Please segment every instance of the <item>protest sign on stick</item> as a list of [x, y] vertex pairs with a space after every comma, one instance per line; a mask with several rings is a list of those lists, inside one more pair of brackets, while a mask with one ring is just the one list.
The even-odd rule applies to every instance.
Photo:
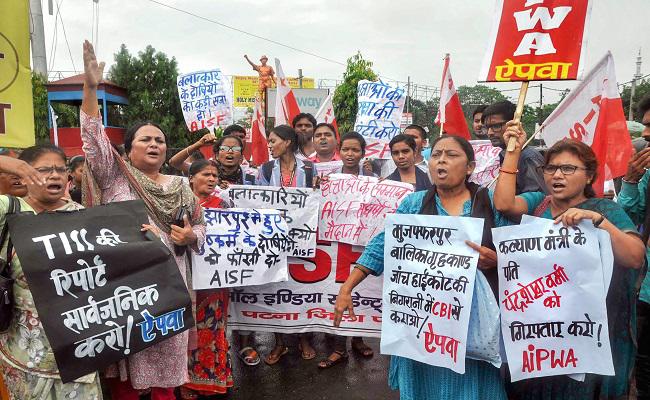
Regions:
[[329, 175], [329, 179], [321, 182], [321, 201], [318, 236], [320, 240], [335, 241], [364, 246], [378, 233], [384, 229], [384, 221], [387, 214], [394, 213], [404, 197], [413, 192], [413, 188], [411, 184], [387, 180], [379, 181], [379, 178], [336, 173]]
[[315, 253], [316, 241], [316, 229], [318, 225], [318, 212], [319, 202], [318, 193], [312, 189], [264, 186], [232, 185], [219, 195], [237, 208], [265, 208], [278, 210], [288, 225], [288, 236], [294, 244], [287, 255], [298, 257], [313, 257]]
[[502, 333], [512, 381], [547, 376], [590, 373], [605, 375], [614, 375], [606, 308], [607, 282], [611, 273], [611, 267], [603, 267], [604, 254], [599, 247], [601, 242], [598, 230], [586, 221], [573, 228], [555, 224], [553, 220], [533, 219], [523, 225], [495, 228], [492, 232], [498, 255], [499, 289]]
[[[478, 80], [486, 82], [499, 82], [522, 81], [515, 119], [520, 121], [529, 81], [537, 81], [579, 79], [582, 73], [588, 23], [591, 7], [591, 0], [561, 0], [529, 1], [519, 0], [509, 1], [497, 0], [492, 29]], [[511, 139], [507, 146], [508, 151], [513, 151], [517, 140]]]
[[338, 328], [333, 325], [334, 307], [340, 286], [347, 278], [361, 252], [354, 250], [350, 244], [331, 242], [319, 242], [314, 258], [289, 259], [289, 281], [281, 283], [242, 288], [230, 289], [230, 308], [228, 324], [230, 329], [235, 329], [289, 333], [322, 332], [347, 336], [358, 336], [379, 337], [381, 328], [381, 315], [382, 301], [381, 297], [382, 283], [381, 278], [368, 278], [357, 287], [352, 295], [356, 318], [351, 318], [346, 315]]
[[206, 225], [206, 240], [199, 253], [192, 256], [193, 273], [192, 278], [193, 290], [256, 285], [287, 280], [287, 255], [296, 247], [296, 242], [289, 236], [289, 230], [285, 221], [278, 210], [232, 208], [234, 209], [204, 209]]
[[206, 128], [212, 130], [218, 126], [226, 126], [232, 124], [232, 111], [224, 89], [223, 76], [219, 69], [202, 71], [179, 75], [177, 79], [178, 92], [182, 110], [187, 127], [192, 132]]
[[483, 219], [464, 217], [395, 214], [387, 216], [385, 229], [383, 307], [381, 353], [401, 356], [432, 365], [448, 368], [459, 373], [464, 373], [467, 336], [478, 258], [478, 253], [467, 245], [465, 240], [481, 243], [483, 224]]
[[193, 326], [191, 302], [187, 289], [173, 257], [168, 248], [158, 239], [149, 240], [141, 230], [142, 224], [149, 221], [142, 200], [112, 203], [76, 212], [65, 213], [21, 214], [8, 216], [11, 238], [19, 257], [44, 329], [53, 351], [63, 381], [68, 382], [94, 371], [101, 370], [119, 360], [160, 342]]
[[[400, 129], [401, 119], [406, 97], [403, 88], [385, 83], [382, 81], [374, 82], [366, 80], [362, 80], [358, 82], [358, 107], [354, 130], [366, 138], [367, 142], [378, 150], [380, 145], [375, 145], [375, 143], [383, 143], [387, 144], [394, 136], [400, 133]], [[367, 154], [366, 157], [385, 158], [389, 158], [390, 154], [383, 151], [377, 153]]]

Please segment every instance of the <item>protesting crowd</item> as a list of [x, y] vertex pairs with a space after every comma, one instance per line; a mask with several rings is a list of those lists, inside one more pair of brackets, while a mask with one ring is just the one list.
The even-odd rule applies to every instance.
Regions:
[[[366, 138], [357, 132], [340, 133], [330, 123], [317, 123], [312, 114], [298, 114], [290, 125], [278, 125], [268, 134], [268, 148], [272, 160], [258, 166], [256, 175], [243, 157], [246, 131], [233, 124], [218, 138], [209, 133], [168, 160], [178, 171], [178, 175], [163, 175], [167, 136], [154, 121], [130, 127], [124, 139], [124, 157], [110, 143], [102, 125], [95, 93], [104, 67], [97, 63], [91, 44], [84, 43], [85, 82], [80, 116], [85, 157], [68, 160], [61, 149], [53, 145], [39, 145], [22, 150], [18, 158], [2, 155], [2, 221], [6, 227], [9, 214], [69, 211], [137, 199], [144, 201], [148, 220], [136, 228], [165, 245], [189, 290], [195, 326], [128, 356], [100, 371], [69, 379], [61, 375], [34, 299], [38, 296], [28, 285], [21, 266], [20, 245], [2, 232], [12, 286], [10, 318], [0, 344], [1, 368], [5, 389], [11, 399], [99, 399], [108, 392], [113, 399], [137, 399], [146, 392], [154, 399], [192, 399], [202, 395], [224, 394], [233, 386], [232, 355], [251, 368], [263, 361], [272, 366], [289, 352], [282, 329], [275, 331], [275, 345], [269, 354], [258, 354], [252, 337], [255, 331], [229, 328], [229, 303], [249, 294], [230, 288], [196, 290], [197, 265], [189, 266], [207, 243], [232, 240], [212, 237], [206, 226], [225, 217], [216, 210], [232, 208], [224, 191], [237, 200], [254, 186], [287, 190], [303, 188], [310, 192], [344, 190], [339, 177], [374, 179], [376, 186], [392, 181], [410, 185], [400, 193], [396, 214], [480, 218], [483, 227], [468, 227], [466, 250], [476, 258], [476, 279], [456, 278], [453, 287], [458, 296], [445, 313], [437, 312], [431, 294], [411, 296], [384, 287], [382, 298], [417, 309], [421, 306], [434, 315], [466, 321], [468, 337], [499, 324], [499, 312], [492, 314], [484, 310], [502, 298], [501, 268], [509, 279], [525, 265], [501, 267], [500, 257], [518, 250], [535, 251], [534, 241], [511, 235], [506, 241], [496, 242], [492, 228], [518, 225], [527, 215], [547, 219], [560, 230], [588, 226], [609, 234], [613, 264], [605, 302], [607, 330], [598, 334], [608, 336], [613, 373], [587, 374], [578, 379], [567, 373], [517, 380], [507, 367], [509, 350], [503, 351], [505, 338], [482, 342], [486, 349], [472, 352], [468, 341], [462, 368], [430, 365], [413, 357], [392, 355], [388, 383], [405, 399], [628, 399], [634, 386], [640, 398], [648, 395], [647, 317], [649, 284], [644, 278], [649, 215], [646, 199], [650, 162], [645, 148], [632, 157], [616, 201], [597, 197], [594, 188], [599, 162], [590, 146], [575, 140], [565, 139], [542, 151], [525, 145], [527, 134], [514, 118], [515, 104], [505, 101], [479, 107], [474, 114], [473, 135], [488, 139], [498, 151], [499, 178], [482, 186], [471, 181], [477, 162], [473, 143], [459, 136], [443, 134], [431, 141], [423, 127], [411, 124], [389, 141], [390, 159], [366, 159]], [[390, 256], [416, 263], [427, 257], [430, 267], [472, 263], [469, 255], [447, 262], [433, 256], [457, 229], [400, 224], [389, 230], [388, 221], [372, 236], [340, 286], [329, 310], [309, 310], [309, 314], [325, 313], [332, 329], [358, 317], [358, 285], [379, 276], [409, 285], [410, 274], [417, 289], [447, 285], [430, 282], [432, 275], [394, 270], [387, 277], [389, 243], [430, 236], [434, 245], [427, 250], [394, 246]], [[351, 331], [335, 337], [333, 351], [317, 365], [322, 369], [334, 368], [348, 359], [347, 336], [352, 336], [351, 349], [361, 357], [374, 357], [373, 349]], [[456, 363], [465, 353], [457, 348], [463, 340], [434, 334], [430, 323], [424, 347], [444, 346]], [[387, 304], [383, 306], [384, 319], [417, 327], [421, 316], [393, 311], [389, 318]], [[307, 361], [317, 356], [309, 333], [298, 333], [300, 355]], [[650, 97], [638, 103], [646, 128], [643, 136], [650, 139]], [[560, 332], [538, 327], [526, 337], [563, 337]], [[556, 266], [553, 285], [561, 285], [574, 277]], [[202, 146], [212, 146], [215, 156], [209, 160], [195, 154]], [[527, 307], [534, 301], [514, 302], [502, 300], [508, 310]], [[319, 174], [318, 165], [334, 161], [340, 163], [326, 174]], [[323, 227], [334, 241], [350, 235]], [[522, 369], [541, 370], [543, 359], [536, 359]], [[240, 212], [238, 223], [255, 223], [255, 217]], [[571, 235], [546, 237], [545, 250], [550, 239], [568, 243]], [[552, 361], [576, 365], [583, 355]], [[505, 151], [509, 139], [517, 141], [514, 151]], [[67, 292], [71, 285], [62, 279], [58, 287]], [[469, 302], [462, 306], [458, 299], [466, 293]], [[502, 358], [503, 363], [494, 363], [490, 357]], [[236, 335], [237, 349], [229, 344]], [[287, 251], [296, 250], [295, 240]]]
[[[497, 1], [502, 13], [516, 13], [513, 25], [496, 23], [481, 75], [486, 82], [521, 81], [518, 104], [505, 100], [475, 106], [468, 125], [454, 86], [446, 55], [437, 118], [440, 134], [400, 119], [408, 93], [397, 84], [359, 79], [356, 90], [357, 115], [352, 129], [338, 129], [331, 95], [316, 115], [300, 109], [277, 58], [273, 69], [264, 55], [259, 66], [244, 57], [260, 77], [250, 130], [234, 123], [220, 68], [178, 75], [178, 97], [189, 132], [206, 131], [174, 154], [167, 154], [171, 136], [154, 120], [128, 126], [122, 144], [111, 135], [101, 100], [104, 66], [90, 41], [83, 42], [83, 87], [79, 118], [83, 154], [68, 158], [64, 146], [45, 143], [0, 154], [0, 399], [153, 400], [231, 398], [241, 377], [264, 365], [282, 372], [291, 356], [313, 361], [306, 375], [324, 373], [343, 377], [351, 355], [360, 359], [389, 356], [388, 385], [403, 400], [609, 400], [650, 398], [650, 278], [646, 277], [650, 250], [650, 95], [633, 104], [644, 125], [640, 148], [634, 148], [625, 124], [611, 53], [607, 53], [581, 83], [567, 95], [536, 132], [526, 132], [521, 121], [528, 81], [579, 79], [583, 40], [554, 48], [555, 33], [581, 38], [590, 10], [589, 0], [554, 9], [553, 17], [541, 2], [520, 3]], [[263, 109], [275, 84], [275, 125], [267, 131]], [[328, 354], [318, 354], [315, 344], [318, 336], [327, 338]], [[517, 49], [504, 48], [514, 31], [522, 38]], [[258, 398], [286, 398], [286, 393], [264, 393], [260, 385]], [[260, 337], [273, 339], [269, 352], [260, 352]], [[359, 397], [349, 389], [344, 398]], [[292, 382], [282, 382], [289, 394]]]

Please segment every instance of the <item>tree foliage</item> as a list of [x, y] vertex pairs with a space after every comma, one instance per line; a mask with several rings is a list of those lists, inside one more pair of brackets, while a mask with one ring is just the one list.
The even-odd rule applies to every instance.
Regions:
[[148, 46], [136, 56], [131, 55], [124, 43], [114, 57], [115, 63], [109, 70], [108, 79], [128, 90], [129, 105], [121, 109], [122, 117], [124, 124], [129, 126], [141, 121], [151, 121], [160, 125], [169, 138], [168, 147], [184, 147], [192, 141], [185, 125], [178, 96], [176, 80], [178, 75], [177, 61], [173, 56], [170, 60], [166, 54], [156, 51], [152, 46]]
[[[37, 144], [43, 144], [50, 143], [49, 129], [48, 124], [48, 114], [47, 91], [45, 78], [41, 75], [37, 73], [32, 73], [32, 87], [33, 101], [34, 119], [35, 135]], [[61, 127], [66, 127], [79, 126], [79, 111], [77, 107], [71, 105], [59, 103], [52, 103], [52, 107], [57, 117], [57, 125]]]
[[[642, 122], [643, 115], [639, 115], [636, 108], [639, 102], [645, 97], [650, 95], [650, 80], [641, 80], [637, 85], [635, 89], [635, 95], [633, 100], [633, 104], [634, 120], [638, 122]], [[626, 120], [629, 116], [630, 102], [631, 86], [625, 86], [620, 94], [622, 99]]]
[[377, 80], [377, 76], [372, 69], [372, 62], [364, 59], [360, 52], [347, 60], [347, 65], [346, 70], [343, 76], [343, 82], [335, 88], [333, 100], [333, 105], [339, 129], [342, 132], [347, 132], [353, 130], [355, 120], [358, 106], [357, 101], [357, 85], [360, 80], [368, 80], [373, 81]]

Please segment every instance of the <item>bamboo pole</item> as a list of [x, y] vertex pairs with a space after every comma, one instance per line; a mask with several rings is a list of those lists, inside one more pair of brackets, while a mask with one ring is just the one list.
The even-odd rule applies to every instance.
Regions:
[[[517, 104], [514, 117], [514, 121], [519, 122], [523, 113], [523, 109], [525, 104], [525, 100], [529, 85], [529, 81], [523, 81], [521, 87]], [[507, 145], [507, 151], [510, 152], [514, 151], [516, 147], [516, 138], [512, 137], [509, 141]]]

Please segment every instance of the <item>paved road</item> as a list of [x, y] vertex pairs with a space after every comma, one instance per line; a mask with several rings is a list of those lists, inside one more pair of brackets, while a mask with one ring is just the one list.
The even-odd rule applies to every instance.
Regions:
[[[318, 361], [329, 354], [332, 345], [323, 334], [314, 334], [312, 342], [319, 355], [313, 360], [305, 361], [300, 356], [297, 346], [298, 338], [294, 335], [288, 335], [286, 342], [290, 348], [290, 352], [282, 358], [279, 363], [271, 367], [262, 362], [257, 367], [247, 367], [236, 357], [236, 353], [232, 350], [235, 386], [228, 396], [213, 399], [248, 400], [280, 399], [285, 400], [324, 400], [328, 399], [347, 400], [376, 400], [380, 399], [395, 400], [399, 398], [398, 393], [389, 389], [387, 382], [389, 357], [379, 355], [379, 339], [366, 340], [367, 344], [375, 350], [375, 356], [370, 359], [364, 359], [350, 352], [350, 357], [347, 363], [338, 365], [327, 370], [318, 370], [317, 365]], [[257, 333], [254, 340], [261, 355], [267, 355], [274, 343], [273, 334]], [[233, 349], [238, 349], [238, 342], [233, 342]]]

